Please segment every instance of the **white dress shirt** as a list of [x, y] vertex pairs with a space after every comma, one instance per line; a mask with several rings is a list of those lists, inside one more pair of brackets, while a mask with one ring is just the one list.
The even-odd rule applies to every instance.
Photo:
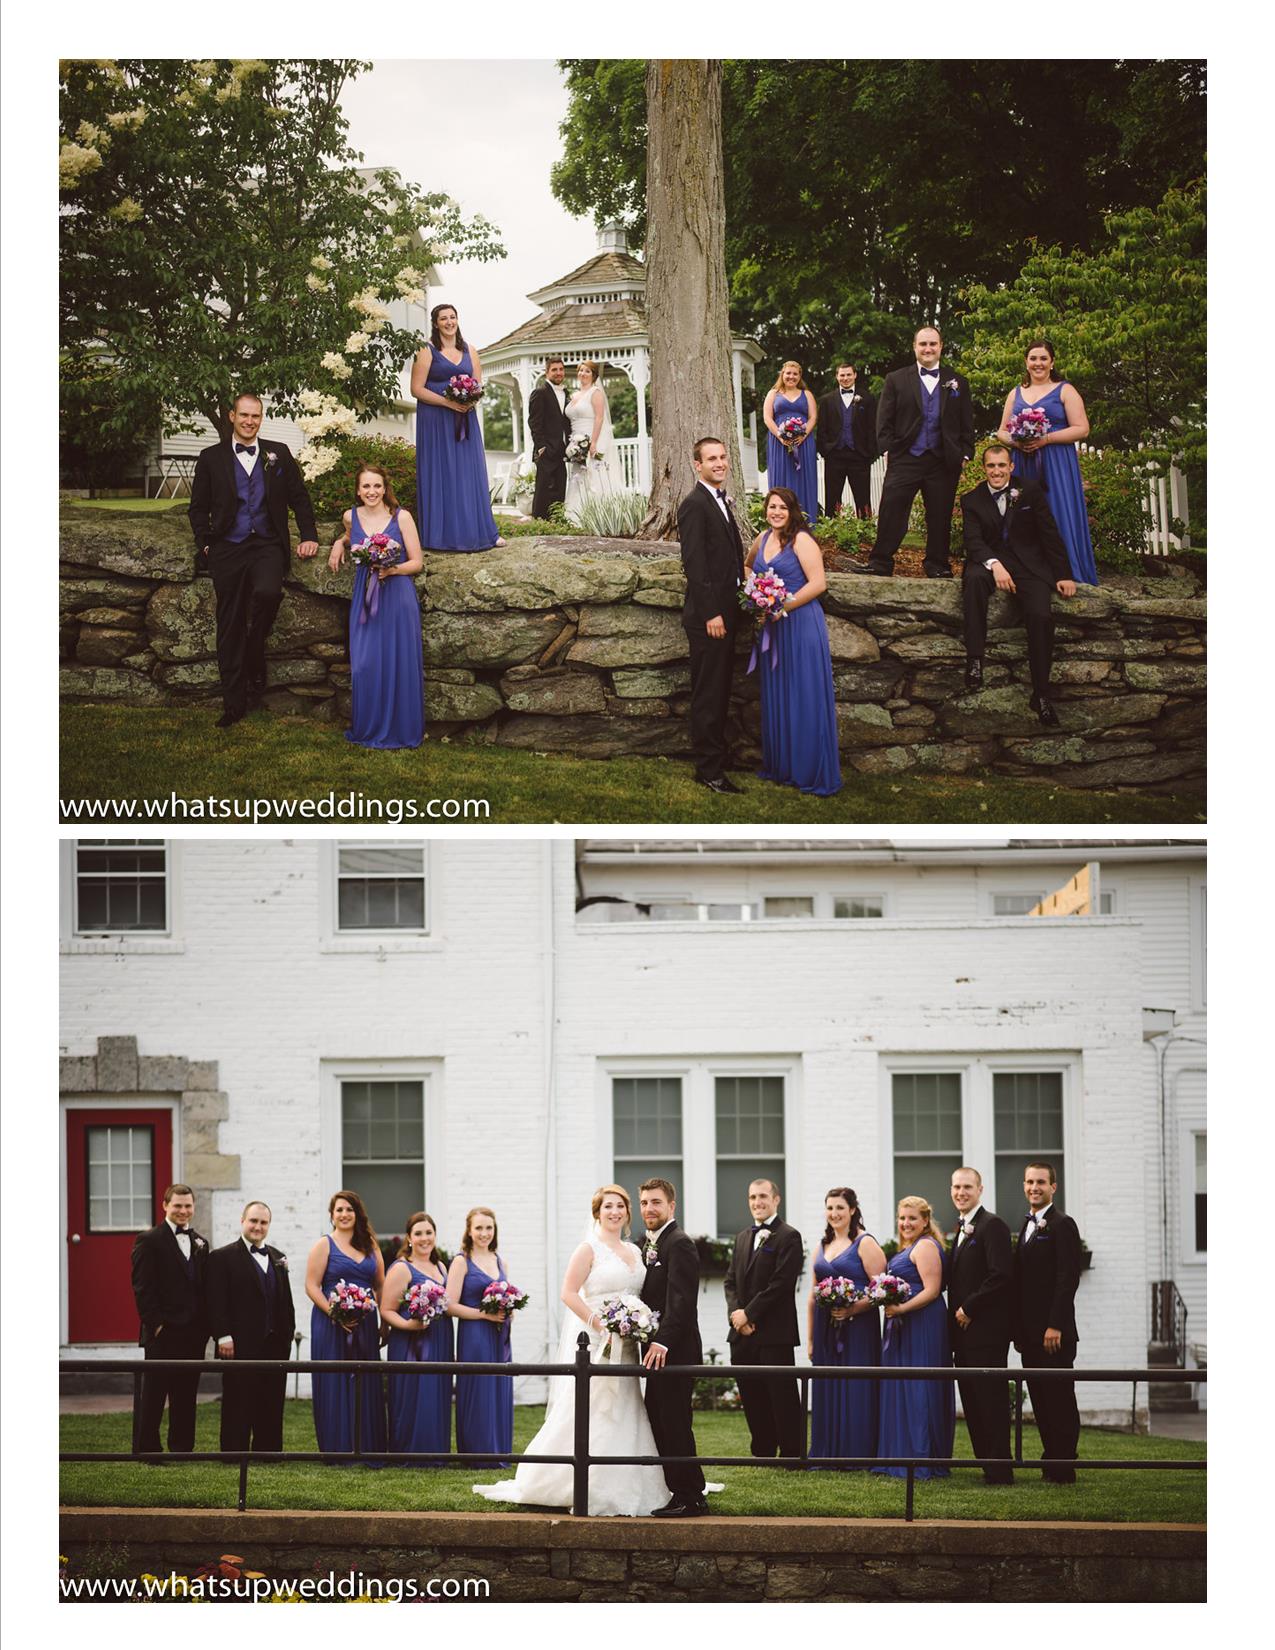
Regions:
[[730, 514], [726, 500], [720, 496], [716, 487], [711, 483], [705, 481], [701, 478], [697, 483], [707, 490], [717, 506], [725, 520], [730, 521]]
[[1029, 1211], [1028, 1220], [1028, 1228], [1024, 1234], [1023, 1241], [1028, 1242], [1035, 1236], [1038, 1226], [1052, 1208], [1052, 1201], [1051, 1204], [1036, 1212]]
[[[255, 467], [261, 452], [260, 439], [258, 436], [250, 444], [253, 448], [253, 452], [235, 452], [234, 457], [246, 474], [251, 475]], [[232, 437], [232, 450], [236, 439]]]
[[189, 1261], [192, 1250], [191, 1238], [188, 1229], [179, 1230], [173, 1221], [166, 1218], [165, 1223], [168, 1224], [174, 1235], [184, 1259]]
[[972, 1230], [975, 1219], [982, 1210], [983, 1206], [981, 1202], [975, 1209], [960, 1217], [960, 1232], [958, 1238], [958, 1245]]

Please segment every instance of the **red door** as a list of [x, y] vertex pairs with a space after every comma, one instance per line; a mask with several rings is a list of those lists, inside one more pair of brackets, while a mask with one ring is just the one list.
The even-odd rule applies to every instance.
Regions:
[[129, 1107], [116, 1109], [68, 1108], [66, 1112], [68, 1310], [69, 1342], [136, 1342], [139, 1325], [131, 1288], [131, 1249], [136, 1235], [163, 1217], [160, 1199], [172, 1176], [172, 1115], [168, 1109]]

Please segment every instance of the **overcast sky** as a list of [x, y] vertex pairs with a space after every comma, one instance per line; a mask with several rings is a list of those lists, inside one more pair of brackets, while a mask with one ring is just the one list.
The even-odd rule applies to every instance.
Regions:
[[[589, 219], [570, 218], [550, 193], [549, 170], [562, 151], [558, 127], [566, 112], [567, 95], [553, 60], [465, 62], [377, 60], [373, 69], [347, 85], [342, 102], [350, 122], [350, 140], [369, 165], [390, 166], [426, 190], [443, 190], [459, 201], [466, 217], [480, 212], [496, 226], [508, 256], [502, 261], [441, 266], [442, 288], [429, 292], [430, 303], [455, 302], [465, 337], [482, 349], [537, 313], [525, 294], [574, 269], [596, 250], [596, 233]], [[450, 91], [476, 111], [471, 114], [445, 112]]]

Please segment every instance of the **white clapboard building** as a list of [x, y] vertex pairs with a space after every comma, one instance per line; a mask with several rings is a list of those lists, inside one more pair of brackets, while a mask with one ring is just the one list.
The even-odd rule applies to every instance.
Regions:
[[[782, 1185], [784, 1213], [815, 1246], [827, 1187], [852, 1185], [875, 1235], [889, 1237], [895, 1198], [919, 1190], [954, 1225], [946, 1183], [959, 1163], [980, 1167], [992, 1206], [1018, 1228], [1024, 1162], [1047, 1157], [1092, 1256], [1077, 1298], [1082, 1366], [1144, 1366], [1150, 1342], [1201, 1361], [1206, 1338], [1205, 851], [1202, 842], [1171, 840], [832, 841], [256, 840], [65, 841], [62, 845], [62, 1204], [68, 1259], [61, 1331], [67, 1355], [119, 1356], [136, 1335], [127, 1254], [170, 1178], [197, 1188], [196, 1226], [217, 1243], [230, 1241], [247, 1198], [273, 1206], [272, 1238], [290, 1255], [303, 1332], [302, 1269], [337, 1188], [359, 1190], [382, 1236], [402, 1232], [407, 1214], [425, 1207], [454, 1251], [471, 1205], [493, 1207], [509, 1275], [533, 1297], [515, 1327], [515, 1356], [543, 1359], [557, 1340], [559, 1281], [598, 1184], [663, 1174], [679, 1186], [679, 1218], [693, 1234], [720, 1238], [746, 1224], [746, 1183], [764, 1173]], [[700, 1313], [705, 1347], [727, 1347], [719, 1279], [706, 1277]], [[1129, 1387], [1081, 1388], [1082, 1410], [1128, 1414]], [[1058, 891], [1068, 915], [1031, 914]]]

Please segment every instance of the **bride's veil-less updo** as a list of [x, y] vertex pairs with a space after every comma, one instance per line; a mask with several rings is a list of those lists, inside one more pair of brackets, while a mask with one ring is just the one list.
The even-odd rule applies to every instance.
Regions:
[[591, 1211], [594, 1231], [600, 1220], [600, 1213], [603, 1201], [609, 1195], [618, 1196], [625, 1204], [626, 1214], [621, 1236], [626, 1239], [630, 1236], [632, 1220], [632, 1207], [630, 1195], [625, 1188], [616, 1184], [608, 1184], [601, 1187], [594, 1193], [591, 1203]]

